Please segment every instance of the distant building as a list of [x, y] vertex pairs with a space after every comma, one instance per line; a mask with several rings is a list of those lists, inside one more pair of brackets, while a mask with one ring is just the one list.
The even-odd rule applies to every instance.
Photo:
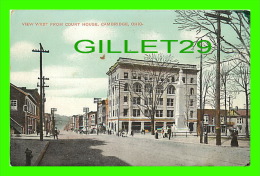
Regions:
[[[119, 58], [115, 64], [111, 66], [107, 74], [109, 78], [108, 91], [108, 104], [109, 108], [108, 123], [108, 129], [116, 131], [121, 130], [127, 130], [125, 131], [133, 130], [137, 132], [143, 129], [147, 131], [151, 131], [151, 122], [148, 111], [143, 105], [148, 105], [151, 99], [138, 96], [149, 88], [149, 84], [156, 78], [150, 74], [146, 74], [147, 69], [147, 65], [151, 63], [143, 60], [138, 60], [126, 58]], [[155, 116], [155, 129], [156, 129], [168, 126], [172, 126], [175, 121], [175, 112], [176, 100], [175, 93], [179, 71], [182, 69], [184, 75], [182, 79], [185, 89], [185, 100], [183, 105], [185, 108], [185, 122], [188, 127], [196, 132], [197, 106], [197, 72], [196, 65], [182, 64], [170, 64], [167, 66], [153, 66], [154, 75], [158, 74], [158, 70], [162, 70], [163, 74], [167, 74], [171, 76], [157, 81], [167, 81], [167, 84], [156, 87], [156, 91], [164, 93], [158, 99], [158, 107]], [[131, 91], [136, 92], [134, 97]], [[132, 90], [129, 89], [130, 86]]]
[[16, 134], [29, 134], [34, 133], [36, 132], [39, 121], [39, 111], [40, 97], [38, 91], [38, 89], [26, 89], [26, 87], [18, 87], [12, 84], [10, 84], [10, 116], [11, 132], [15, 133]]
[[[220, 123], [221, 131], [222, 135], [229, 135], [229, 129], [235, 128], [237, 129], [239, 134], [241, 135], [245, 135], [246, 121], [246, 110], [244, 109], [231, 109], [230, 111], [228, 110], [220, 110]], [[216, 110], [214, 109], [204, 109], [203, 112], [204, 116], [203, 117], [203, 121], [204, 127], [206, 127], [208, 133], [211, 134], [215, 134], [216, 122]], [[199, 119], [201, 112], [202, 114], [202, 110], [198, 109], [197, 111], [198, 113], [197, 115]], [[250, 112], [249, 114], [248, 123], [249, 131], [250, 133]]]
[[88, 131], [91, 131], [89, 132], [96, 130], [97, 128], [97, 124], [96, 126], [97, 122], [97, 112], [95, 111], [90, 111], [88, 114], [87, 123], [87, 127]]
[[52, 117], [50, 113], [46, 113], [44, 114], [44, 118], [45, 124], [44, 122], [44, 127], [46, 134], [46, 136], [52, 134], [53, 128], [53, 121]]
[[[214, 109], [203, 109], [205, 110], [198, 109], [197, 112], [198, 112], [197, 114], [198, 120], [201, 115], [202, 112], [203, 114], [203, 126], [207, 128], [207, 132], [210, 133], [214, 134], [215, 132], [216, 113], [216, 110]], [[220, 111], [220, 121], [221, 133], [225, 134], [227, 129], [227, 126], [225, 122], [225, 114], [229, 111], [221, 110]]]
[[103, 132], [107, 129], [107, 125], [108, 113], [108, 99], [104, 100], [103, 100], [98, 103], [98, 116], [97, 120], [98, 126], [100, 131]]

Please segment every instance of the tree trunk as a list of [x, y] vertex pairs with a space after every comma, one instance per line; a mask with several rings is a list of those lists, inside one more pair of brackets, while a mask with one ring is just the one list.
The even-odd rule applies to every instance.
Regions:
[[249, 98], [247, 90], [246, 89], [245, 95], [246, 93], [246, 128], [245, 126], [246, 134], [246, 138], [249, 138], [249, 133], [248, 120], [249, 112], [248, 114], [249, 109], [248, 111], [249, 102], [248, 98]]
[[151, 118], [151, 135], [154, 135], [155, 134], [154, 125], [155, 124], [154, 119], [154, 115], [152, 115]]

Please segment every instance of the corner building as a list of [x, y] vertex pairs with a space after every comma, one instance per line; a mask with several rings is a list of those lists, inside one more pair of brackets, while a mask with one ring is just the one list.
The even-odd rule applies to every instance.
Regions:
[[[156, 88], [151, 88], [157, 90], [150, 90], [157, 93], [153, 95], [153, 99], [158, 93], [162, 93], [157, 98], [156, 108], [154, 118], [154, 129], [157, 130], [171, 126], [175, 123], [175, 115], [176, 99], [176, 87], [180, 70], [183, 70], [182, 76], [183, 74], [182, 80], [185, 86], [184, 97], [181, 97], [186, 101], [182, 101], [185, 108], [185, 123], [191, 132], [196, 132], [197, 128], [197, 70], [196, 65], [171, 63], [165, 64], [142, 60], [138, 60], [127, 58], [122, 58], [120, 57], [115, 64], [111, 66], [107, 74], [109, 78], [108, 91], [108, 120], [107, 129], [116, 133], [121, 130], [127, 131], [128, 133], [132, 130], [135, 132], [139, 132], [144, 129], [147, 133], [151, 131], [151, 118], [147, 109], [149, 103], [149, 99], [139, 95], [147, 90], [147, 85], [152, 85], [155, 79], [160, 79]], [[149, 64], [150, 72], [146, 71]], [[157, 77], [161, 74], [164, 76]], [[153, 67], [150, 67], [152, 62]]]

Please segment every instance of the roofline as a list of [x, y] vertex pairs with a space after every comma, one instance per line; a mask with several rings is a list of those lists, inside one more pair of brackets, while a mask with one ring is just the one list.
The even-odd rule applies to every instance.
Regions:
[[18, 87], [11, 83], [10, 83], [12, 87], [13, 87], [20, 92], [27, 96], [30, 96], [35, 102], [36, 104], [37, 102], [31, 94], [24, 91]]
[[[109, 69], [106, 74], [109, 75], [110, 71], [111, 72], [121, 63], [120, 60], [128, 60], [140, 62], [151, 62], [153, 61], [148, 61], [136, 59], [129, 58], [119, 57], [119, 59], [117, 59], [116, 63], [110, 67], [109, 68]], [[170, 63], [168, 64], [175, 64], [177, 67], [177, 69], [179, 65], [180, 67], [178, 68], [181, 68], [185, 70], [190, 70], [188, 69], [196, 70], [198, 73], [199, 71], [198, 69], [197, 71], [196, 65], [188, 64], [171, 63]], [[181, 66], [192, 66], [195, 68], [184, 68], [186, 67], [182, 68]], [[156, 62], [159, 63], [163, 63], [161, 62]], [[125, 63], [128, 64], [130, 63]]]

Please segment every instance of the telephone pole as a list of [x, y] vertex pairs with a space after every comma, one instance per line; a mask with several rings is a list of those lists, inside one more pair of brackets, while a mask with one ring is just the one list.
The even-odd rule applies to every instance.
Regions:
[[198, 124], [199, 124], [200, 138], [200, 143], [203, 143], [203, 123], [204, 109], [202, 99], [202, 79], [203, 81], [202, 76], [202, 54], [201, 52], [200, 59], [200, 114]]
[[43, 111], [43, 95], [42, 92], [43, 94], [42, 90], [43, 92], [42, 85], [43, 81], [41, 80], [43, 79], [42, 74], [42, 53], [49, 53], [49, 50], [44, 50], [40, 42], [40, 49], [33, 49], [32, 52], [39, 52], [40, 54], [40, 79], [39, 77], [40, 81], [40, 141], [43, 141], [43, 113], [42, 115]]
[[228, 17], [221, 16], [221, 14], [225, 14], [229, 16], [232, 13], [229, 11], [219, 10], [215, 10], [215, 14], [207, 13], [205, 13], [205, 17], [206, 16], [213, 18], [217, 20], [217, 54], [216, 73], [216, 122], [215, 126], [216, 130], [216, 145], [221, 145], [221, 137], [220, 118], [220, 49], [221, 51], [220, 45], [221, 39], [220, 41], [221, 35], [221, 22], [222, 20], [227, 22], [231, 21], [231, 18], [226, 18]]

